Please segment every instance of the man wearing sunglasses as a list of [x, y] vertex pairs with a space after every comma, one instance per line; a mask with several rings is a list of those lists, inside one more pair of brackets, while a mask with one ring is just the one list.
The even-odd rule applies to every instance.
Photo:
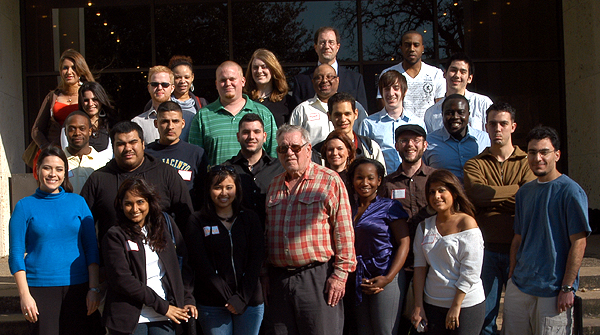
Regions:
[[143, 113], [133, 118], [132, 121], [140, 125], [144, 132], [144, 141], [146, 145], [155, 141], [160, 137], [158, 130], [155, 126], [155, 122], [157, 118], [157, 108], [162, 103], [170, 100], [174, 87], [174, 74], [169, 68], [165, 66], [158, 65], [150, 68], [148, 75], [148, 83], [147, 87], [152, 101], [150, 108]]
[[277, 154], [286, 171], [273, 179], [267, 194], [267, 220], [265, 231], [268, 253], [266, 270], [261, 279], [265, 296], [265, 322], [267, 333], [280, 334], [342, 334], [344, 319], [342, 300], [345, 293], [345, 285], [349, 272], [355, 271], [356, 261], [350, 204], [345, 186], [337, 173], [312, 162], [308, 131], [302, 127], [285, 124], [277, 132]]

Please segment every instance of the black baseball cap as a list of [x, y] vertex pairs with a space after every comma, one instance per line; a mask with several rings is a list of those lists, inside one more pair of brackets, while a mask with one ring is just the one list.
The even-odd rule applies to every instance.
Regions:
[[416, 124], [406, 124], [398, 127], [395, 131], [395, 137], [396, 141], [397, 139], [403, 132], [410, 131], [419, 135], [426, 139], [426, 131], [420, 126]]

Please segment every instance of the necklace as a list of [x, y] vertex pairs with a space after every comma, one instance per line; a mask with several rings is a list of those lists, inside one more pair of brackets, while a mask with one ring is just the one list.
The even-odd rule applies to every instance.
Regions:
[[224, 218], [218, 215], [216, 216], [222, 221], [228, 222], [228, 223], [233, 221], [234, 220], [234, 216], [233, 215], [227, 218]]

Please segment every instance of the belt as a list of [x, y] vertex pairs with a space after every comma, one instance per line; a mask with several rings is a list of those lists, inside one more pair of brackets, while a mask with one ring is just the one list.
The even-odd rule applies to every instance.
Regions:
[[324, 262], [314, 262], [303, 266], [297, 267], [287, 266], [289, 267], [280, 267], [276, 268], [279, 269], [286, 273], [288, 275], [293, 275], [298, 273], [318, 266], [324, 264]]

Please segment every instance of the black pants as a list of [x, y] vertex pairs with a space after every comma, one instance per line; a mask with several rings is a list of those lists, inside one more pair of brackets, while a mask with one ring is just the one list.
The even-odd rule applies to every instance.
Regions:
[[289, 274], [285, 269], [272, 268], [270, 274], [268, 304], [265, 308], [266, 333], [280, 335], [288, 334], [292, 335], [309, 335], [313, 334], [342, 335], [344, 319], [344, 308], [341, 300], [335, 307], [327, 306], [327, 296], [325, 292], [327, 280], [333, 271], [332, 263], [328, 262], [296, 273]]
[[449, 308], [440, 307], [424, 303], [424, 307], [428, 322], [427, 328], [428, 328], [427, 334], [442, 335], [468, 335], [479, 334], [482, 328], [485, 316], [485, 301], [471, 307], [461, 308], [459, 318], [459, 327], [453, 330], [446, 329], [446, 318]]
[[88, 290], [88, 283], [68, 286], [46, 287], [30, 287], [30, 293], [35, 300], [39, 311], [38, 321], [32, 325], [31, 334], [52, 335], [89, 334], [103, 334], [104, 330], [101, 326], [99, 311], [94, 312], [91, 316], [87, 316], [87, 311], [86, 298]]

